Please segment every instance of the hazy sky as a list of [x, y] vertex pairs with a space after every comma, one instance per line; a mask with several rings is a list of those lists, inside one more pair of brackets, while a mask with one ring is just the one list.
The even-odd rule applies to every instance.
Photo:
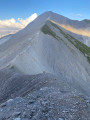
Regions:
[[0, 36], [6, 35], [7, 34], [16, 32], [24, 27], [29, 23], [33, 21], [37, 16], [46, 11], [52, 11], [67, 17], [73, 19], [81, 20], [84, 19], [90, 19], [90, 0], [0, 0]]

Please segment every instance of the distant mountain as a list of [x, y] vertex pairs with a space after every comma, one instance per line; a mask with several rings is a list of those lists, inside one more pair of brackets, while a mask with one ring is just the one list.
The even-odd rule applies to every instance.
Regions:
[[89, 24], [90, 24], [90, 20], [86, 19], [83, 20], [83, 21]]
[[90, 47], [84, 44], [82, 40], [83, 36], [73, 33], [61, 27], [61, 24], [73, 26], [76, 29], [86, 29], [90, 26], [84, 21], [77, 21], [71, 20], [65, 17], [55, 13], [51, 12], [45, 12], [45, 13], [36, 18], [33, 22], [28, 25], [23, 29], [15, 34], [11, 35], [9, 39], [6, 35], [4, 42], [1, 38], [0, 41], [1, 41], [0, 48], [0, 103], [2, 103], [0, 107], [0, 119], [4, 118], [6, 119], [10, 118], [11, 119], [28, 119], [35, 120], [33, 119], [48, 120], [48, 119], [55, 120], [76, 120], [80, 119], [85, 120], [85, 119], [89, 120], [90, 116], [89, 112], [90, 108], [90, 103], [89, 99], [90, 95]]

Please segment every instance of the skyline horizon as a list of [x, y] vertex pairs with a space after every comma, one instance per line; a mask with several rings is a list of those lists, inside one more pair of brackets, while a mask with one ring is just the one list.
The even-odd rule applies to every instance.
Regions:
[[19, 30], [23, 28], [28, 24], [33, 21], [36, 17], [44, 13], [44, 12], [51, 11], [58, 14], [63, 16], [72, 20], [76, 20], [81, 21], [86, 19], [90, 20], [90, 15], [89, 13], [90, 9], [89, 5], [90, 1], [88, 0], [78, 0], [74, 1], [70, 0], [66, 1], [67, 0], [56, 0], [58, 1], [52, 0], [44, 0], [46, 1], [38, 0], [26, 0], [28, 1], [22, 0], [6, 0], [0, 0], [0, 35], [11, 33], [15, 33], [14, 32]]
[[[45, 13], [51, 12], [62, 16], [66, 18], [74, 21], [74, 20], [75, 19], [71, 19], [67, 17], [52, 11], [46, 11], [43, 13], [41, 13], [38, 17], [37, 13], [32, 14], [32, 15], [25, 19], [25, 20], [21, 18], [19, 18], [16, 20], [13, 18], [12, 18], [8, 20], [2, 20], [3, 22], [3, 26], [5, 23], [6, 27], [8, 22], [9, 24], [11, 22], [10, 26], [9, 27], [13, 25], [15, 25], [12, 27], [17, 27], [13, 29], [15, 30], [10, 29], [12, 30], [6, 30], [6, 33], [3, 34], [1, 30], [0, 37], [1, 38], [8, 35], [13, 34], [14, 34], [20, 30], [24, 28], [34, 20], [41, 15]], [[85, 19], [81, 20], [75, 20], [76, 21], [80, 21], [87, 20], [89, 19]], [[65, 25], [64, 27], [66, 28]], [[1, 23], [1, 19], [0, 21]], [[73, 27], [72, 29], [74, 29]], [[5, 26], [4, 25], [4, 27], [5, 27]], [[4, 31], [5, 33], [5, 30]], [[10, 33], [10, 31], [11, 31], [11, 32]]]

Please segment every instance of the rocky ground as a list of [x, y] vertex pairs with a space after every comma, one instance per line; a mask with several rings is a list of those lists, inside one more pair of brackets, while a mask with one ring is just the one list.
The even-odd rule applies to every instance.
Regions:
[[[14, 74], [13, 77], [13, 79], [10, 76], [8, 76], [8, 72], [6, 72], [5, 77], [8, 81], [8, 86], [6, 86], [6, 82], [5, 80], [3, 84], [0, 80], [2, 86], [5, 86], [4, 88], [2, 92], [0, 90], [0, 93], [2, 93], [4, 94], [0, 95], [0, 98], [2, 98], [2, 101], [0, 105], [0, 120], [90, 120], [90, 100], [83, 94], [75, 90], [77, 89], [70, 87], [66, 81], [66, 83], [61, 80], [55, 76], [54, 75], [45, 73], [36, 75], [19, 77], [21, 76], [19, 74], [17, 78]], [[13, 80], [14, 81], [14, 83], [13, 87], [11, 87], [12, 81]], [[5, 90], [5, 87], [9, 88]], [[2, 71], [2, 76], [4, 76], [3, 73]], [[6, 76], [10, 77], [7, 79], [7, 77]], [[18, 84], [18, 82], [20, 83], [22, 84]], [[10, 70], [9, 73], [10, 75]], [[8, 93], [8, 97], [7, 95]], [[4, 102], [3, 100], [4, 98]]]
[[62, 91], [54, 89], [56, 88], [50, 87], [52, 88], [44, 87], [39, 90], [32, 93], [30, 93], [24, 97], [17, 97], [14, 99], [10, 99], [4, 103], [3, 102], [0, 106], [0, 120], [90, 120], [90, 101], [83, 96], [85, 95], [80, 94], [76, 95], [78, 94], [74, 92]]

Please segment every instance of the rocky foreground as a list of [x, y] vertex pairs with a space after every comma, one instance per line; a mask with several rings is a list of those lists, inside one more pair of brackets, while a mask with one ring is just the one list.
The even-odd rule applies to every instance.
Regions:
[[[66, 83], [61, 80], [55, 76], [54, 75], [45, 73], [36, 75], [28, 76], [22, 76], [24, 77], [18, 76], [17, 78], [14, 74], [16, 73], [13, 73], [13, 78], [9, 79], [9, 82], [8, 86], [5, 87], [9, 89], [1, 89], [3, 90], [2, 92], [3, 94], [0, 94], [0, 100], [2, 97], [2, 102], [0, 106], [0, 120], [90, 120], [90, 100], [81, 93], [79, 92], [74, 88], [70, 87], [70, 84], [69, 86], [67, 80]], [[10, 70], [8, 74], [8, 72], [6, 72], [6, 76], [10, 75]], [[1, 84], [4, 86], [6, 85], [5, 81]], [[10, 85], [12, 85], [12, 81], [14, 81], [13, 87]], [[3, 72], [2, 70], [2, 74], [3, 76]]]
[[30, 94], [30, 93], [24, 97], [17, 97], [14, 99], [10, 99], [4, 103], [0, 105], [0, 120], [90, 120], [90, 101], [87, 99], [81, 94], [77, 95], [76, 93], [71, 93], [67, 91], [61, 91], [52, 87], [48, 88], [48, 87], [41, 88], [41, 89]]

